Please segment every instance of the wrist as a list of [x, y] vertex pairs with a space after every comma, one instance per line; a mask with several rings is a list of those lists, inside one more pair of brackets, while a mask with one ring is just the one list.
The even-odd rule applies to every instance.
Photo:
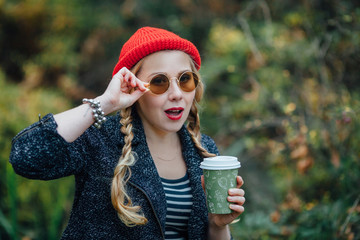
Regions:
[[96, 96], [95, 100], [99, 101], [102, 109], [103, 111], [105, 116], [115, 111], [116, 111], [114, 105], [110, 99], [104, 95], [101, 95], [97, 97]]
[[82, 100], [84, 104], [89, 104], [92, 111], [93, 118], [95, 122], [94, 121], [94, 126], [99, 129], [100, 129], [102, 125], [106, 120], [105, 114], [101, 107], [101, 104], [99, 100], [93, 99], [89, 99], [85, 98]]
[[209, 227], [214, 230], [218, 231], [222, 231], [226, 229], [228, 229], [228, 225], [220, 225], [222, 226], [217, 225], [214, 221], [210, 221], [209, 223]]
[[219, 226], [215, 224], [211, 224], [210, 222], [209, 229], [209, 239], [231, 239], [230, 229], [229, 229], [228, 225], [223, 226]]
[[231, 239], [231, 237], [229, 225], [221, 221], [220, 220], [216, 214], [209, 214], [209, 238], [210, 240], [217, 239], [225, 239], [223, 240]]

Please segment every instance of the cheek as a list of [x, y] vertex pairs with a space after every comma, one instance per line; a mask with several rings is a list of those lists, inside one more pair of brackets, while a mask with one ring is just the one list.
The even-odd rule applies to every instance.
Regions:
[[187, 113], [183, 116], [186, 118], [188, 117], [189, 113], [191, 110], [192, 105], [193, 105], [195, 94], [189, 94], [189, 95], [185, 97], [186, 104], [185, 113]]
[[187, 96], [186, 95], [186, 99], [187, 105], [190, 105], [191, 106], [195, 98], [195, 92], [193, 92]]
[[139, 104], [140, 108], [143, 112], [150, 111], [150, 112], [157, 109], [158, 108], [162, 106], [162, 102], [163, 102], [159, 97], [155, 97], [147, 94], [143, 96], [138, 100], [138, 106]]

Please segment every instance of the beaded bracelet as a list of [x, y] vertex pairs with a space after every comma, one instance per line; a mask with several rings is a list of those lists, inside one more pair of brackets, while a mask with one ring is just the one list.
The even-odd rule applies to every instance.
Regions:
[[106, 120], [106, 116], [105, 118], [104, 113], [101, 108], [100, 103], [98, 100], [84, 98], [82, 101], [84, 103], [89, 103], [91, 108], [92, 108], [93, 116], [95, 121], [94, 126], [99, 129], [100, 129], [102, 125]]

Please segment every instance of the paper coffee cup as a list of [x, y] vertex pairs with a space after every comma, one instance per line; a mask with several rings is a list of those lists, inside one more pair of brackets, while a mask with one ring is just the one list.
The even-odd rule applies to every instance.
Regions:
[[228, 190], [237, 186], [236, 178], [238, 174], [238, 170], [241, 166], [240, 162], [238, 161], [237, 157], [229, 156], [215, 156], [217, 157], [206, 158], [201, 162], [200, 166], [203, 170], [204, 177], [207, 206], [209, 212], [217, 214], [225, 214], [233, 212], [229, 207], [229, 203], [227, 200], [228, 194]]

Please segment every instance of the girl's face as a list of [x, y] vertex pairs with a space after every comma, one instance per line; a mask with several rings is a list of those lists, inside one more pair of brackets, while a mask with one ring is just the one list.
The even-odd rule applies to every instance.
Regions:
[[143, 122], [145, 130], [151, 130], [160, 135], [172, 132], [177, 132], [183, 125], [187, 118], [195, 96], [195, 89], [191, 92], [185, 92], [180, 89], [177, 82], [177, 79], [181, 73], [192, 70], [190, 62], [190, 57], [185, 53], [181, 51], [159, 51], [144, 58], [140, 71], [137, 75], [138, 78], [143, 81], [148, 82], [156, 75], [160, 73], [166, 75], [170, 80], [170, 85], [167, 91], [160, 95], [156, 95], [149, 91], [142, 96], [137, 102], [137, 110]]

